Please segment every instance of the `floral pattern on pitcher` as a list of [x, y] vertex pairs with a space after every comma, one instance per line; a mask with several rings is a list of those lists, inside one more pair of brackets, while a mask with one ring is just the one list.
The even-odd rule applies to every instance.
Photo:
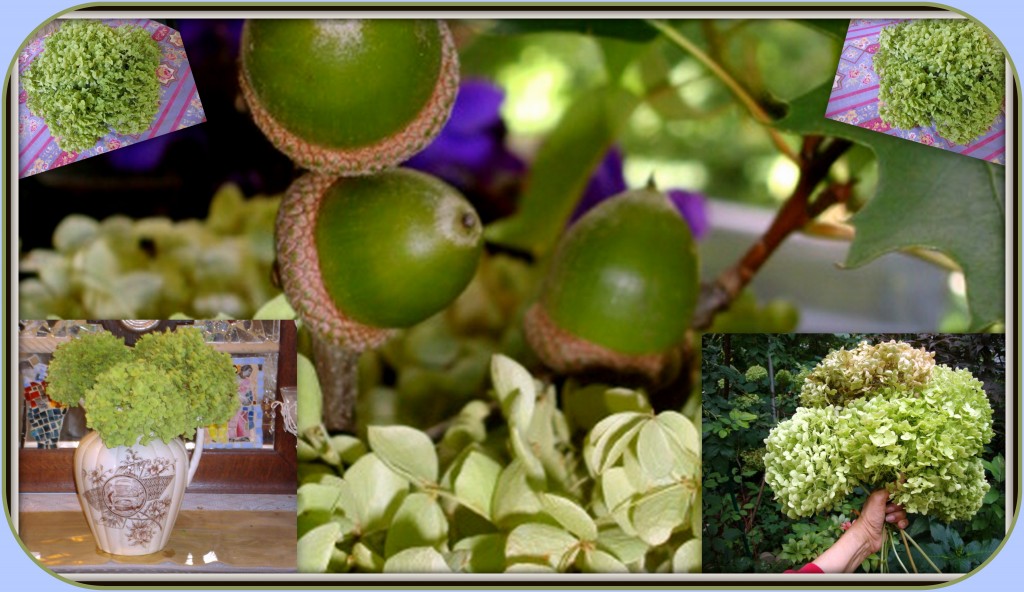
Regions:
[[174, 479], [174, 462], [166, 457], [142, 458], [132, 449], [128, 447], [126, 456], [116, 469], [106, 469], [101, 465], [90, 471], [83, 469], [83, 476], [90, 487], [85, 493], [85, 497], [91, 507], [98, 512], [101, 522], [109, 528], [127, 530], [130, 544], [139, 546], [149, 544], [157, 532], [165, 527], [171, 500], [168, 488]]

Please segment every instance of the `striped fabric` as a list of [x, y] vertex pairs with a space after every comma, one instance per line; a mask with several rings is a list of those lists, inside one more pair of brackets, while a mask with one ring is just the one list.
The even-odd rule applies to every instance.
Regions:
[[917, 127], [907, 130], [891, 127], [879, 117], [878, 108], [879, 81], [873, 66], [873, 57], [878, 49], [879, 34], [885, 27], [896, 24], [901, 20], [853, 19], [850, 24], [844, 43], [825, 116], [830, 119], [957, 153], [1001, 164], [1005, 164], [1005, 107], [988, 131], [966, 145], [954, 144], [941, 137], [933, 127]]
[[[62, 151], [51, 136], [44, 120], [31, 113], [26, 104], [27, 95], [19, 83], [19, 143], [18, 162], [19, 178], [39, 173], [203, 122], [206, 118], [181, 38], [178, 32], [155, 21], [143, 19], [109, 19], [102, 22], [114, 27], [130, 24], [146, 29], [158, 43], [161, 51], [161, 61], [156, 73], [161, 84], [160, 108], [148, 130], [140, 135], [120, 135], [112, 132], [99, 140], [94, 147], [79, 153]], [[19, 74], [24, 72], [35, 57], [45, 50], [45, 41], [60, 25], [61, 21], [56, 21], [43, 28], [38, 37], [31, 41], [19, 54], [18, 63]]]

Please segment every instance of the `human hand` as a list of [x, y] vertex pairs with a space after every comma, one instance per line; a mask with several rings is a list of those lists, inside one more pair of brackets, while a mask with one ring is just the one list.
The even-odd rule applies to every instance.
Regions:
[[886, 523], [893, 524], [902, 530], [909, 525], [905, 510], [898, 504], [888, 503], [889, 493], [883, 488], [871, 493], [863, 506], [859, 517], [839, 540], [813, 562], [825, 573], [835, 573], [852, 572], [868, 557], [881, 549]]
[[873, 553], [877, 552], [881, 549], [885, 523], [893, 524], [901, 529], [905, 529], [909, 524], [906, 513], [902, 506], [889, 502], [889, 492], [884, 488], [872, 492], [863, 505], [860, 516], [851, 527], [861, 539], [863, 544]]

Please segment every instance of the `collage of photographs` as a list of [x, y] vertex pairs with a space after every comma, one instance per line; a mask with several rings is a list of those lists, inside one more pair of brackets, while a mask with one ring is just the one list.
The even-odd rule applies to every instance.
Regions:
[[984, 23], [936, 5], [809, 13], [772, 10], [693, 16], [685, 9], [613, 14], [485, 13], [433, 7], [408, 15], [353, 8], [247, 6], [208, 12], [187, 8], [79, 8], [39, 24], [11, 61], [4, 104], [5, 302], [4, 492], [11, 551], [37, 572], [36, 590], [79, 585], [158, 586], [810, 586], [930, 587], [970, 581], [1006, 549], [1020, 504], [1017, 273], [1019, 90], [1006, 48]]

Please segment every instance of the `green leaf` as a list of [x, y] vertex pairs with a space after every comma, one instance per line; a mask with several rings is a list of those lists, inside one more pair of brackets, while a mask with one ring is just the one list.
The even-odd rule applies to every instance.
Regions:
[[307, 357], [299, 353], [297, 357], [297, 409], [296, 416], [297, 431], [302, 434], [321, 425], [322, 411], [322, 394], [315, 366]]
[[276, 319], [283, 320], [292, 320], [298, 317], [283, 293], [266, 302], [254, 314], [252, 319], [263, 320], [272, 320]]
[[515, 459], [504, 468], [496, 484], [491, 506], [494, 523], [500, 527], [505, 528], [518, 523], [541, 512], [542, 508], [537, 491], [530, 486], [525, 468], [521, 460]]
[[362, 542], [357, 542], [354, 546], [350, 555], [356, 567], [363, 571], [370, 572], [381, 572], [384, 568], [384, 559]]
[[702, 567], [702, 544], [701, 539], [691, 539], [682, 544], [673, 555], [672, 562], [672, 571], [676, 573], [701, 573]]
[[599, 549], [586, 549], [581, 557], [582, 570], [586, 572], [597, 573], [628, 573], [629, 569], [620, 561], [612, 555]]
[[509, 533], [506, 545], [506, 555], [509, 562], [520, 562], [541, 563], [557, 569], [563, 562], [567, 554], [572, 552], [578, 547], [578, 540], [567, 532], [557, 527], [546, 524], [536, 523], [527, 523], [516, 527]]
[[466, 571], [473, 573], [497, 573], [503, 571], [505, 567], [505, 552], [506, 538], [504, 534], [494, 533], [464, 538], [457, 542], [453, 548], [454, 551], [467, 551], [469, 555], [465, 563]]
[[551, 32], [572, 32], [581, 34], [640, 42], [649, 41], [656, 37], [657, 32], [641, 20], [577, 19], [502, 19], [497, 21], [492, 31], [499, 34], [521, 34]]
[[299, 487], [297, 491], [297, 505], [296, 510], [297, 514], [302, 514], [309, 511], [320, 511], [329, 513], [333, 511], [336, 507], [341, 494], [339, 488], [335, 486], [324, 485], [317, 483], [308, 483]]
[[312, 529], [300, 538], [297, 543], [297, 568], [300, 573], [324, 573], [330, 560], [336, 544], [342, 535], [342, 526], [335, 522], [327, 522], [327, 523]]
[[391, 557], [403, 550], [416, 547], [439, 547], [446, 542], [448, 534], [448, 521], [437, 501], [428, 494], [416, 492], [408, 495], [396, 512], [388, 529], [385, 547], [385, 557]]
[[547, 493], [541, 493], [540, 498], [543, 509], [563, 527], [578, 538], [585, 541], [596, 541], [598, 534], [597, 526], [587, 512], [575, 502], [565, 497]]
[[453, 487], [456, 498], [464, 505], [487, 519], [491, 519], [491, 505], [495, 490], [502, 468], [500, 464], [485, 454], [471, 449], [458, 466], [454, 479]]
[[356, 524], [359, 531], [364, 534], [387, 528], [395, 511], [408, 491], [408, 482], [389, 468], [372, 452], [361, 458], [346, 471], [339, 503], [346, 515]]
[[641, 560], [647, 552], [649, 546], [633, 534], [629, 533], [619, 526], [609, 524], [600, 526], [598, 540], [598, 547], [611, 553], [620, 561], [625, 564], [632, 564]]
[[388, 573], [447, 573], [451, 571], [442, 554], [432, 547], [417, 547], [403, 550], [386, 560], [383, 566], [383, 572]]
[[615, 520], [624, 531], [631, 536], [635, 535], [636, 531], [632, 524], [629, 501], [637, 492], [637, 489], [631, 481], [624, 468], [620, 467], [613, 467], [601, 474], [601, 486], [604, 503]]
[[795, 19], [795, 21], [812, 29], [820, 32], [840, 41], [845, 39], [851, 22], [847, 19]]
[[679, 483], [644, 494], [636, 501], [631, 515], [633, 524], [639, 537], [650, 545], [659, 545], [668, 540], [674, 530], [684, 522], [691, 501], [689, 493]]
[[397, 425], [393, 426], [370, 426], [367, 431], [370, 448], [380, 457], [380, 459], [397, 473], [404, 476], [411, 481], [421, 486], [436, 485], [438, 477], [438, 459], [432, 440], [424, 433], [408, 426]]
[[505, 415], [511, 427], [521, 427], [525, 429], [529, 424], [532, 417], [536, 399], [536, 389], [533, 378], [527, 370], [517, 362], [506, 356], [497, 353], [491, 360], [491, 374], [494, 387]]
[[523, 434], [519, 429], [512, 426], [509, 431], [509, 439], [514, 458], [519, 460], [525, 470], [527, 478], [532, 482], [540, 484], [545, 481], [545, 475], [544, 468], [540, 460], [534, 453], [532, 449], [527, 443]]
[[63, 219], [57, 226], [52, 237], [54, 248], [61, 253], [70, 255], [94, 240], [97, 236], [99, 231], [99, 225], [97, 221], [85, 215], [72, 214]]
[[650, 415], [637, 412], [624, 412], [612, 415], [599, 422], [588, 435], [585, 440], [584, 449], [584, 458], [592, 474], [596, 475], [601, 473], [614, 464], [633, 440], [636, 434], [643, 426], [643, 422], [649, 419]]
[[674, 458], [669, 446], [669, 440], [661, 426], [657, 421], [646, 421], [640, 431], [637, 440], [637, 457], [644, 472], [656, 483], [669, 478], [674, 464]]
[[868, 146], [878, 158], [878, 185], [876, 195], [851, 220], [857, 231], [844, 265], [854, 268], [865, 264], [888, 252], [917, 247], [940, 251], [958, 263], [964, 273], [971, 316], [971, 330], [979, 330], [1004, 319], [1005, 295], [1005, 169], [1001, 166], [823, 118], [830, 92], [829, 85], [824, 85], [792, 102], [789, 116], [777, 123], [780, 128], [800, 133], [813, 133], [845, 138]]
[[640, 99], [620, 87], [606, 86], [583, 92], [569, 108], [557, 126], [547, 137], [535, 158], [515, 215], [492, 224], [485, 230], [485, 236], [490, 242], [539, 255], [548, 252], [556, 242], [583, 192], [592, 173], [621, 132]]

